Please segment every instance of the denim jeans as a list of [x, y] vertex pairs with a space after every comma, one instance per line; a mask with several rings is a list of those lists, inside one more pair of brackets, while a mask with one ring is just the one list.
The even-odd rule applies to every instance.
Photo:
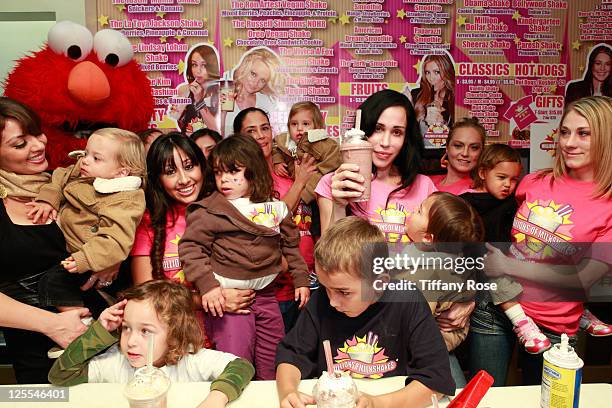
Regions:
[[512, 324], [501, 309], [486, 301], [477, 301], [476, 307], [471, 316], [469, 335], [469, 375], [471, 379], [479, 370], [484, 370], [494, 377], [493, 386], [505, 386], [508, 368], [516, 340], [516, 336], [512, 329]]
[[[494, 380], [493, 386], [504, 386], [506, 382], [508, 367], [517, 338], [513, 330], [512, 324], [501, 309], [485, 301], [478, 301], [471, 317], [471, 321], [469, 337], [470, 342], [469, 357], [469, 374], [471, 379], [479, 370], [483, 369], [493, 376]], [[522, 385], [539, 385], [541, 381], [543, 358], [543, 354], [535, 355], [527, 353], [523, 347], [519, 346], [518, 362], [522, 370]], [[548, 337], [552, 344], [560, 343], [560, 335], [540, 327], [543, 333]], [[569, 343], [573, 348], [576, 344], [577, 336], [569, 336]]]

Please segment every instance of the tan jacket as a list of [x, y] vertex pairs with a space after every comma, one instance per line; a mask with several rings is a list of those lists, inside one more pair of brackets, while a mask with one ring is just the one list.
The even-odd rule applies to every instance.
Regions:
[[[466, 339], [469, 329], [469, 318], [467, 322], [463, 329], [457, 329], [449, 332], [445, 331], [440, 331], [447, 348], [449, 352], [453, 350], [457, 347]], [[434, 317], [438, 317], [441, 313], [447, 310], [452, 306], [453, 302], [428, 302], [431, 310]]]
[[307, 268], [299, 250], [300, 238], [297, 227], [291, 216], [291, 212], [281, 221], [279, 233], [267, 227], [251, 222], [219, 192], [214, 192], [209, 196], [188, 206], [186, 220], [187, 228], [179, 243], [179, 254], [187, 280], [194, 283], [202, 294], [220, 285], [212, 272], [231, 279], [245, 280], [263, 277], [281, 272], [281, 257], [285, 257], [296, 288], [309, 286]]
[[130, 252], [134, 242], [135, 232], [145, 210], [145, 196], [137, 177], [126, 177], [110, 180], [95, 179], [91, 177], [80, 177], [80, 161], [75, 165], [65, 168], [57, 168], [52, 175], [52, 181], [42, 188], [36, 200], [47, 202], [58, 211], [59, 224], [67, 243], [67, 248], [76, 261], [78, 274], [88, 271], [98, 272], [124, 261]]
[[292, 179], [295, 175], [295, 159], [302, 159], [303, 155], [306, 153], [315, 158], [317, 170], [317, 172], [311, 176], [301, 194], [301, 198], [307, 205], [315, 199], [314, 191], [322, 176], [337, 169], [342, 162], [338, 143], [334, 140], [329, 138], [313, 142], [308, 141], [308, 137], [302, 137], [297, 144], [297, 150], [294, 157], [287, 147], [288, 133], [282, 133], [276, 136], [272, 154], [273, 164], [283, 163], [287, 164], [288, 172]]
[[[437, 317], [443, 312], [451, 308], [454, 302], [465, 302], [472, 301], [477, 293], [473, 290], [466, 289], [459, 292], [455, 291], [433, 290], [422, 290], [422, 292], [428, 302], [433, 315]], [[428, 269], [420, 268], [413, 274], [404, 271], [392, 276], [396, 279], [405, 279], [414, 281], [425, 280], [432, 281], [439, 280], [445, 283], [459, 283], [476, 278], [470, 273], [459, 274], [449, 270], [432, 268]], [[469, 328], [469, 323], [463, 328], [448, 332], [441, 330], [441, 334], [449, 351], [453, 350], [463, 342], [467, 336]], [[433, 253], [424, 253], [434, 257], [456, 257], [456, 255], [447, 254], [439, 252]], [[421, 252], [408, 252], [414, 257], [418, 257]]]

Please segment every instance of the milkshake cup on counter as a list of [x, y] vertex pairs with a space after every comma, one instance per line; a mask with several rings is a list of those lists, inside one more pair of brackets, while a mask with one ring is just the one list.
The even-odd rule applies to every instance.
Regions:
[[350, 163], [359, 165], [359, 173], [363, 176], [365, 180], [363, 185], [365, 189], [361, 196], [350, 199], [354, 202], [364, 202], [369, 200], [371, 187], [372, 165], [372, 157], [373, 145], [368, 141], [364, 132], [359, 129], [361, 116], [361, 111], [358, 109], [356, 120], [355, 127], [345, 132], [340, 148], [341, 155], [344, 163]]
[[313, 396], [319, 408], [355, 408], [358, 397], [358, 390], [354, 381], [348, 372], [341, 372], [334, 369], [330, 340], [324, 340], [323, 344], [327, 367], [327, 371], [323, 371], [313, 389]]
[[220, 88], [221, 110], [223, 111], [230, 112], [234, 110], [235, 96], [235, 89], [233, 81], [230, 78], [230, 73], [226, 71], [223, 76], [223, 78], [220, 82]]
[[136, 371], [135, 375], [127, 384], [125, 388], [124, 395], [128, 400], [130, 408], [167, 408], [167, 394], [170, 387], [170, 380], [166, 374], [158, 368], [145, 366]]
[[358, 396], [358, 391], [354, 381], [348, 372], [344, 372], [336, 371], [331, 374], [324, 370], [313, 389], [313, 398], [316, 400], [318, 408], [355, 408]]

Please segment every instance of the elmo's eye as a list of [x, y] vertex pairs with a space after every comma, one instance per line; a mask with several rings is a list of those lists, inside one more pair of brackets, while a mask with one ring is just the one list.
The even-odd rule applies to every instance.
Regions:
[[96, 33], [94, 37], [94, 49], [99, 61], [114, 67], [119, 67], [124, 65], [133, 59], [133, 49], [128, 39], [118, 31], [110, 29], [105, 29]]
[[70, 21], [62, 21], [55, 24], [50, 30], [48, 34], [48, 42], [49, 46], [56, 54], [63, 55], [77, 62], [85, 59], [91, 51], [93, 44], [93, 39], [89, 30], [85, 27]]

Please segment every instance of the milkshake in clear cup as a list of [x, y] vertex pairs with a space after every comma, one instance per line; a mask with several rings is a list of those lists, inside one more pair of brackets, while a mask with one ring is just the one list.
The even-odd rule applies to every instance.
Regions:
[[230, 112], [234, 110], [235, 96], [235, 89], [233, 81], [230, 78], [230, 73], [225, 71], [223, 78], [220, 82], [220, 90], [221, 110], [223, 111]]
[[135, 372], [134, 376], [125, 387], [124, 394], [128, 400], [130, 408], [167, 408], [167, 395], [170, 385], [170, 380], [166, 374], [158, 368], [145, 366]]
[[340, 148], [341, 155], [344, 163], [350, 163], [359, 165], [359, 173], [363, 176], [365, 180], [363, 185], [365, 189], [361, 196], [350, 199], [350, 201], [357, 202], [369, 201], [370, 196], [372, 168], [372, 155], [373, 145], [367, 139], [364, 132], [354, 128], [347, 131], [344, 135]]
[[358, 391], [354, 381], [348, 372], [335, 371], [334, 375], [330, 375], [324, 370], [313, 389], [313, 398], [316, 400], [318, 408], [355, 408], [358, 396]]

